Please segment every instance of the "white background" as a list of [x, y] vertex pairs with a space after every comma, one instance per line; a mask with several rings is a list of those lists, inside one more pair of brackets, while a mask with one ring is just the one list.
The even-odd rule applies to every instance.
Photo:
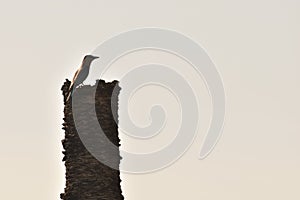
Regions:
[[[61, 141], [64, 133], [61, 129], [63, 104], [60, 88], [66, 78], [72, 78], [84, 55], [90, 52], [99, 44], [113, 35], [135, 28], [149, 26], [166, 28], [178, 31], [189, 36], [204, 47], [218, 68], [223, 78], [227, 100], [224, 133], [214, 152], [206, 159], [202, 161], [197, 160], [209, 120], [203, 116], [203, 125], [199, 129], [199, 135], [189, 150], [180, 160], [170, 167], [156, 173], [140, 175], [122, 174], [122, 184], [123, 192], [127, 200], [177, 199], [236, 200], [270, 199], [274, 200], [291, 199], [300, 199], [299, 187], [300, 181], [300, 105], [299, 85], [300, 61], [299, 57], [300, 47], [300, 2], [296, 0], [259, 0], [247, 1], [243, 0], [181, 1], [108, 1], [96, 0], [8, 1], [0, 0], [0, 22], [1, 26], [0, 49], [1, 84], [0, 113], [1, 124], [0, 129], [1, 138], [0, 143], [0, 199], [14, 199], [49, 200], [58, 199], [64, 187], [64, 166], [62, 162]], [[209, 115], [209, 99], [199, 86], [204, 116]], [[137, 147], [128, 142], [123, 147], [133, 151]], [[169, 126], [169, 133], [174, 133]], [[116, 74], [110, 78], [118, 78]], [[172, 136], [166, 134], [165, 139]]]

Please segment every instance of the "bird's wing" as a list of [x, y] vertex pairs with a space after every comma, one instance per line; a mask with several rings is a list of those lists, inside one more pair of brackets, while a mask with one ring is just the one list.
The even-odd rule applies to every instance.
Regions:
[[84, 80], [85, 80], [87, 76], [87, 72], [86, 68], [80, 68], [82, 69], [78, 70], [78, 72], [74, 81], [74, 86], [76, 87], [81, 84], [82, 84]]
[[79, 68], [75, 73], [73, 77], [72, 83], [74, 83], [78, 75], [79, 71]]

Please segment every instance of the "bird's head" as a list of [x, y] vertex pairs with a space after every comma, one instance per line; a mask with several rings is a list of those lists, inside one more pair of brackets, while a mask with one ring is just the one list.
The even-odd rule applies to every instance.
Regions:
[[89, 64], [94, 60], [98, 58], [99, 58], [99, 57], [91, 55], [86, 55], [83, 60], [83, 62]]

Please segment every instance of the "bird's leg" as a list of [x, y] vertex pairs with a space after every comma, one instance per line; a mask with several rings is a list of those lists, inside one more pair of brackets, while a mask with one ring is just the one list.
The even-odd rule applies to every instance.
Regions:
[[79, 86], [79, 88], [83, 87], [84, 85], [82, 82]]

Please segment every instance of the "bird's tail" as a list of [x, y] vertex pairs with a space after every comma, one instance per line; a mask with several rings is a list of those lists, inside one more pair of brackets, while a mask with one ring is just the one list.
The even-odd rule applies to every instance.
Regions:
[[69, 101], [70, 98], [73, 93], [73, 84], [72, 84], [69, 89], [69, 93], [67, 97], [66, 101]]

